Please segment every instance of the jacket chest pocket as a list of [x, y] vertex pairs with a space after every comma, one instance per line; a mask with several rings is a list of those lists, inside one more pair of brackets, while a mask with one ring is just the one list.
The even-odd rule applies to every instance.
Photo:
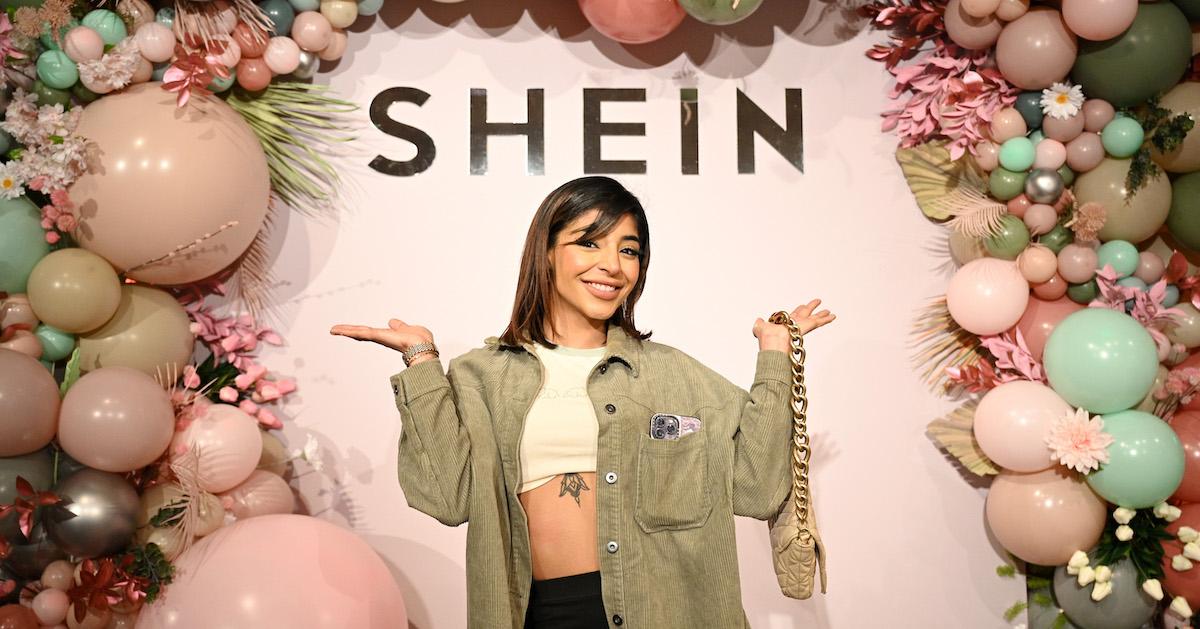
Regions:
[[639, 435], [635, 507], [634, 517], [640, 527], [648, 533], [666, 530], [678, 530], [699, 527], [705, 523], [712, 509], [712, 494], [710, 490], [707, 450], [707, 434], [702, 430], [674, 440], [652, 439], [646, 432]]

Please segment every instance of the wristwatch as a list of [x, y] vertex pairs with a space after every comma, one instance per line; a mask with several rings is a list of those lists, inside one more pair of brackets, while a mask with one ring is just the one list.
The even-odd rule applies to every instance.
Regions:
[[425, 343], [420, 343], [412, 345], [405, 349], [402, 353], [403, 359], [406, 367], [409, 366], [411, 361], [416, 355], [427, 352], [432, 352], [435, 357], [439, 356], [436, 346], [430, 342]]

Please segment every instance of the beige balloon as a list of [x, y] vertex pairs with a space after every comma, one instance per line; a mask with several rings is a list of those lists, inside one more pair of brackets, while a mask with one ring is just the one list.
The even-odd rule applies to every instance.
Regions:
[[263, 447], [257, 469], [266, 471], [286, 479], [291, 469], [289, 454], [284, 445], [272, 432], [264, 431], [262, 435]]
[[1153, 238], [1147, 244], [1143, 243], [1139, 248], [1145, 251], [1149, 251], [1157, 254], [1163, 259], [1164, 263], [1169, 263], [1173, 253], [1177, 251], [1183, 254], [1187, 262], [1188, 275], [1194, 275], [1200, 268], [1200, 256], [1184, 248], [1176, 242], [1170, 234], [1164, 231]]
[[1174, 322], [1165, 327], [1166, 336], [1173, 342], [1182, 344], [1189, 349], [1200, 346], [1200, 312], [1189, 302], [1183, 302], [1174, 306], [1185, 314], [1174, 317]]
[[166, 376], [180, 374], [192, 355], [195, 339], [190, 329], [190, 322], [185, 310], [171, 295], [162, 290], [141, 285], [129, 284], [122, 287], [120, 304], [111, 319], [100, 328], [79, 336], [80, 368], [85, 372], [106, 366], [120, 365], [137, 369], [157, 378], [165, 386], [172, 384]]
[[1130, 199], [1126, 198], [1125, 180], [1132, 160], [1106, 158], [1095, 168], [1078, 176], [1073, 189], [1078, 205], [1093, 202], [1101, 204], [1107, 210], [1107, 218], [1098, 236], [1101, 241], [1124, 240], [1135, 243], [1143, 241], [1154, 235], [1165, 222], [1171, 206], [1171, 185], [1166, 175], [1152, 178]]
[[1143, 400], [1135, 409], [1141, 411], [1153, 414], [1155, 407], [1159, 401], [1154, 397], [1156, 393], [1160, 392], [1167, 380], [1170, 371], [1164, 366], [1160, 364], [1152, 387]]
[[[142, 282], [165, 285], [185, 284], [210, 277], [233, 263], [251, 244], [265, 220], [269, 196], [269, 177], [266, 159], [258, 139], [243, 118], [219, 97], [194, 95], [186, 108], [176, 108], [175, 94], [163, 90], [159, 82], [141, 83], [87, 105], [81, 117], [77, 133], [95, 142], [99, 152], [98, 166], [78, 179], [69, 192], [79, 209], [79, 223], [74, 235], [80, 246], [103, 257], [128, 276]], [[163, 258], [179, 247], [189, 247], [174, 256]]]
[[222, 499], [230, 506], [230, 511], [239, 519], [272, 514], [291, 514], [295, 509], [295, 497], [289, 485], [280, 477], [267, 471], [255, 469], [247, 479], [234, 488], [221, 494]]
[[119, 303], [121, 282], [111, 265], [103, 258], [87, 250], [73, 247], [55, 251], [42, 258], [32, 270], [28, 282], [27, 295], [37, 317], [47, 324], [67, 332], [78, 333], [94, 329], [104, 324], [115, 312]]
[[225, 510], [219, 498], [213, 494], [200, 490], [195, 506], [197, 519], [194, 525], [193, 532], [196, 537], [202, 537], [215, 531], [224, 525]]
[[1152, 147], [1151, 152], [1152, 159], [1165, 170], [1176, 173], [1186, 173], [1200, 170], [1200, 82], [1191, 81], [1179, 84], [1165, 94], [1160, 101], [1160, 106], [1176, 114], [1185, 113], [1197, 124], [1188, 132], [1180, 146], [1169, 153], [1164, 154]]

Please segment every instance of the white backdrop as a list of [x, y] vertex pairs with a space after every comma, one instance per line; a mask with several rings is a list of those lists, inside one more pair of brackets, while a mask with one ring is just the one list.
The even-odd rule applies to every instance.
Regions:
[[[297, 479], [307, 511], [356, 529], [387, 561], [405, 594], [411, 628], [439, 629], [465, 626], [464, 527], [449, 528], [407, 507], [395, 477], [399, 423], [387, 377], [403, 367], [398, 353], [326, 333], [335, 322], [383, 326], [391, 316], [431, 328], [446, 360], [501, 332], [509, 316], [523, 236], [537, 204], [553, 187], [582, 174], [582, 90], [587, 87], [646, 88], [647, 102], [607, 104], [604, 121], [646, 123], [647, 137], [605, 139], [605, 159], [647, 159], [648, 175], [615, 175], [642, 200], [649, 217], [654, 252], [638, 324], [747, 388], [752, 380], [756, 343], [750, 332], [754, 319], [820, 297], [840, 318], [808, 338], [811, 430], [815, 441], [814, 491], [829, 558], [830, 593], [803, 603], [783, 598], [775, 585], [765, 523], [739, 518], [738, 539], [745, 608], [755, 628], [900, 626], [1001, 627], [1003, 610], [1023, 596], [1023, 583], [995, 576], [1003, 557], [983, 526], [983, 489], [972, 486], [923, 434], [926, 423], [951, 407], [925, 390], [908, 362], [907, 338], [912, 315], [927, 297], [943, 292], [949, 271], [943, 230], [922, 219], [892, 157], [897, 139], [878, 131], [888, 75], [862, 53], [875, 38], [843, 8], [814, 1], [769, 0], [755, 16], [723, 30], [688, 21], [670, 37], [649, 46], [627, 49], [594, 32], [569, 0], [472, 1], [454, 5], [390, 0], [379, 18], [359, 20], [345, 58], [319, 77], [362, 108], [357, 152], [336, 161], [347, 181], [346, 210], [337, 221], [283, 216], [274, 229], [276, 326], [290, 344], [264, 352], [264, 365], [297, 378], [301, 390], [288, 405], [285, 438], [294, 448], [312, 433], [322, 445], [326, 469]], [[805, 172], [800, 174], [761, 139], [757, 141], [757, 174], [737, 174], [734, 105], [738, 88], [781, 123], [784, 88], [803, 88]], [[469, 89], [486, 88], [491, 121], [524, 122], [526, 88], [546, 90], [546, 168], [544, 176], [526, 175], [524, 137], [492, 138], [488, 174], [469, 175]], [[375, 94], [394, 85], [418, 88], [432, 95], [424, 106], [395, 105], [389, 115], [434, 137], [438, 157], [427, 171], [409, 178], [383, 175], [365, 166], [377, 154], [406, 161], [416, 150], [366, 123], [366, 110]], [[679, 175], [678, 74], [691, 71], [700, 95], [700, 176]]]

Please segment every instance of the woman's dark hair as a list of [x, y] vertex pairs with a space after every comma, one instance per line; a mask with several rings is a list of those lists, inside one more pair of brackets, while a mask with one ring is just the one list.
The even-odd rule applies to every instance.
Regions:
[[531, 222], [523, 249], [517, 286], [510, 323], [499, 339], [512, 346], [532, 341], [552, 348], [556, 346], [546, 339], [544, 324], [547, 319], [554, 290], [554, 277], [549, 261], [549, 253], [557, 243], [555, 239], [564, 228], [581, 215], [593, 209], [599, 210], [595, 220], [579, 238], [593, 240], [607, 235], [625, 214], [631, 215], [636, 222], [640, 248], [639, 276], [623, 307], [618, 309], [608, 321], [609, 325], [617, 324], [633, 338], [644, 340], [652, 334], [637, 331], [634, 321], [635, 306], [644, 288], [651, 253], [648, 224], [643, 208], [637, 198], [614, 179], [601, 176], [576, 178], [560, 186], [544, 199]]

